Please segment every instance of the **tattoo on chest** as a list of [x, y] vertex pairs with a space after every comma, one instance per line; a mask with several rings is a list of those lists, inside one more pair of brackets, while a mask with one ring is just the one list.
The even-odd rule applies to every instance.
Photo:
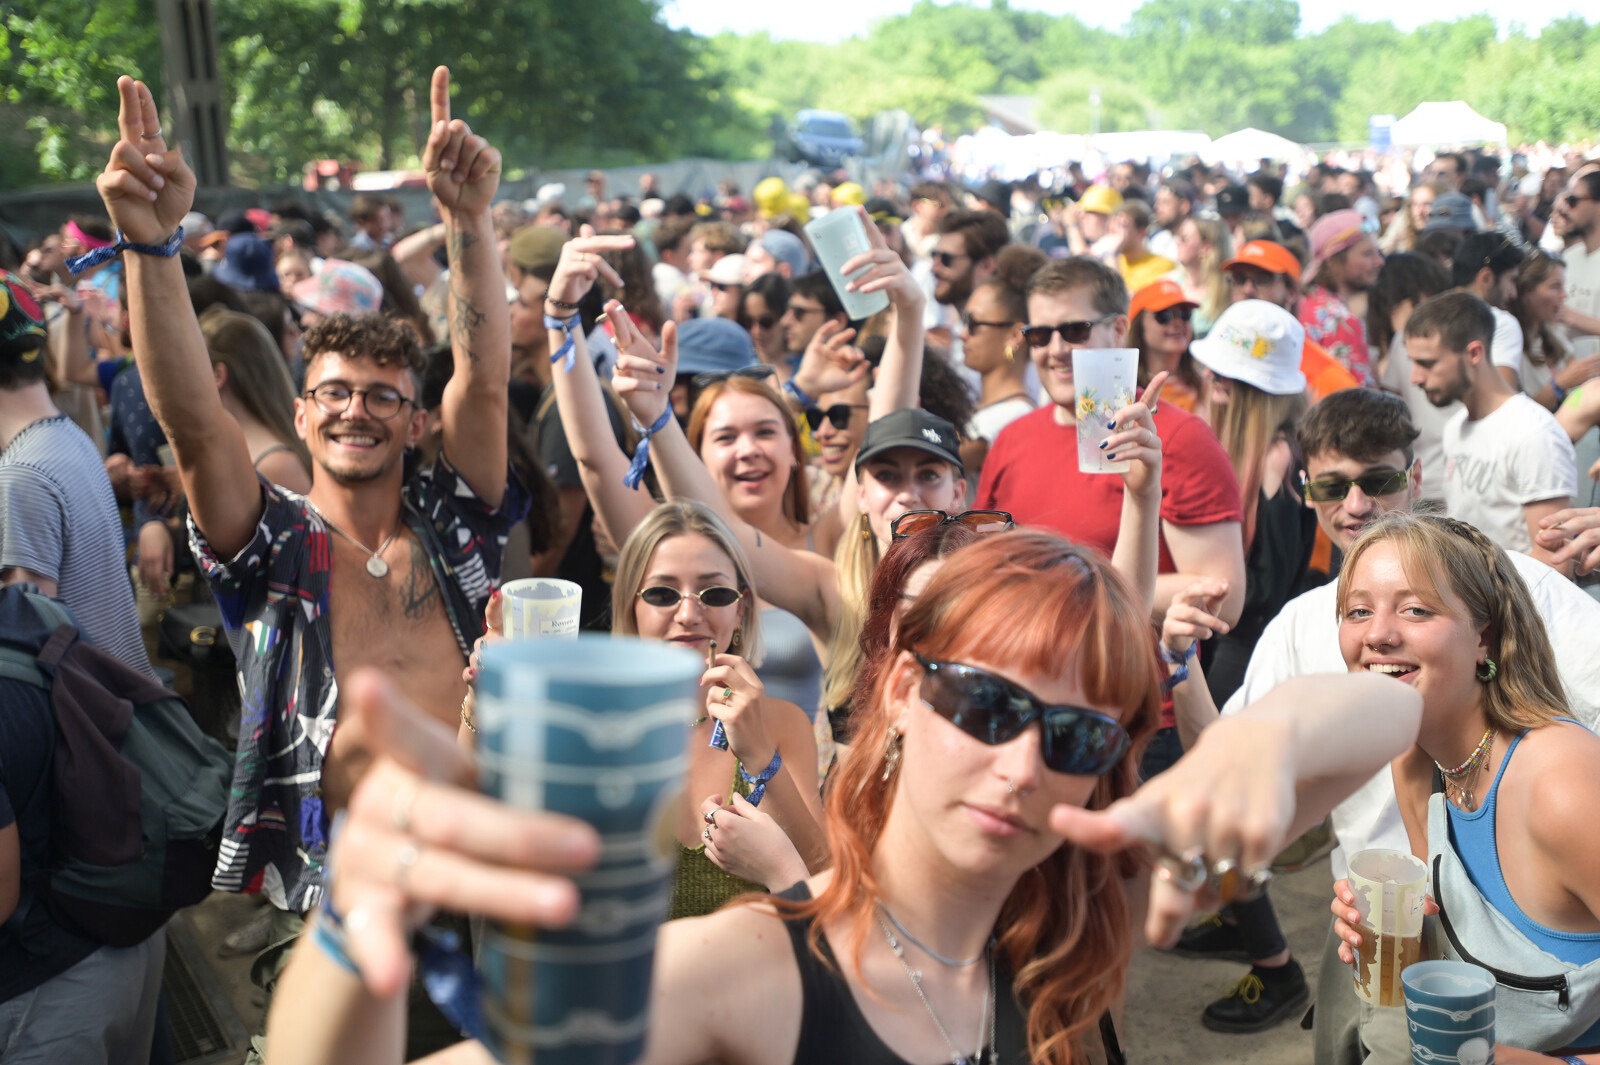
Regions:
[[426, 615], [433, 600], [438, 599], [439, 591], [430, 563], [422, 544], [414, 537], [409, 539], [410, 559], [401, 589], [401, 602], [406, 618], [419, 619]]

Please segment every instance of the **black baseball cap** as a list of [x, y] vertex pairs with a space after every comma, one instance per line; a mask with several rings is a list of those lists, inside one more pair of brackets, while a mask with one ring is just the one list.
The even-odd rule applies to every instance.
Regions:
[[1248, 188], [1243, 185], [1229, 185], [1218, 191], [1216, 198], [1216, 207], [1219, 214], [1243, 214], [1249, 212], [1249, 203]]
[[863, 463], [887, 451], [898, 448], [911, 448], [931, 455], [965, 472], [959, 452], [959, 439], [955, 428], [947, 421], [922, 409], [909, 408], [894, 411], [872, 422], [869, 426], [855, 460], [858, 471]]

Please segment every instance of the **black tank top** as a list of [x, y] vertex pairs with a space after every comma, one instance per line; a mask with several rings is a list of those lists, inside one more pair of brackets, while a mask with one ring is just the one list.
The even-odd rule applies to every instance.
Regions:
[[[784, 921], [798, 966], [802, 988], [802, 1012], [800, 1036], [794, 1059], [796, 1063], [828, 1062], [832, 1065], [910, 1065], [883, 1043], [859, 1009], [825, 935], [819, 941], [824, 959], [811, 952], [808, 936], [811, 919]], [[995, 1026], [996, 1062], [985, 1061], [985, 1065], [1023, 1065], [1027, 1062], [1025, 1017], [1012, 989], [1009, 973], [998, 967], [995, 978], [1006, 992], [997, 996]], [[1110, 1065], [1123, 1065], [1124, 1060], [1108, 1015], [1101, 1018], [1100, 1029]], [[812, 897], [804, 881], [775, 896], [797, 902], [807, 901]]]

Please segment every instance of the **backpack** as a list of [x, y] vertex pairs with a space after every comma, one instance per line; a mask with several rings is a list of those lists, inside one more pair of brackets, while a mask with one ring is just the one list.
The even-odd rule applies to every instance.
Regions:
[[48, 793], [51, 810], [50, 860], [26, 885], [60, 925], [115, 948], [137, 945], [162, 927], [178, 909], [198, 903], [210, 893], [228, 798], [233, 758], [221, 744], [201, 732], [183, 699], [85, 640], [61, 604], [19, 584], [0, 587], [0, 675], [34, 685], [49, 695], [57, 733]]

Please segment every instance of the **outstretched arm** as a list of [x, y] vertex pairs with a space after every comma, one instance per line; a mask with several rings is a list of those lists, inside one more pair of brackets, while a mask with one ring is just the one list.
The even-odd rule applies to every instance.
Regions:
[[[128, 289], [131, 338], [147, 398], [171, 445], [194, 519], [219, 558], [230, 559], [248, 543], [265, 504], [239, 424], [223, 409], [179, 259], [128, 251], [123, 255]], [[125, 76], [119, 79], [119, 139], [97, 184], [111, 220], [129, 243], [163, 245], [192, 206], [196, 181], [179, 148], [166, 146], [153, 97], [145, 84]]]
[[450, 112], [448, 67], [435, 69], [431, 87], [432, 126], [422, 162], [446, 228], [446, 245], [450, 268], [449, 315], [454, 371], [442, 399], [443, 450], [459, 474], [484, 502], [497, 508], [504, 496], [507, 467], [507, 386], [510, 368], [510, 328], [509, 309], [490, 211], [501, 173], [501, 154]]
[[1123, 475], [1125, 486], [1118, 534], [1112, 556], [1112, 564], [1152, 609], [1155, 603], [1159, 561], [1162, 443], [1153, 420], [1160, 392], [1169, 376], [1164, 371], [1153, 378], [1138, 401], [1116, 412], [1113, 419], [1117, 430], [1104, 443], [1108, 455], [1129, 461], [1129, 468]]

